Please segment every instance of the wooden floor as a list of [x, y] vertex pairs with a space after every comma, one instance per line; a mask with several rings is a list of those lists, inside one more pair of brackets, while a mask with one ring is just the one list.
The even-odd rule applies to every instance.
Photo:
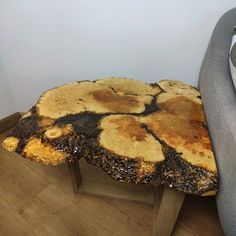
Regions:
[[[128, 236], [152, 236], [152, 206], [115, 200], [111, 200], [74, 194], [72, 188], [67, 167], [63, 165], [56, 167], [45, 166], [33, 163], [14, 154], [10, 154], [0, 147], [0, 236], [19, 236], [23, 235], [38, 236], [94, 236], [98, 235], [105, 236], [117, 235]], [[200, 235], [201, 236], [218, 236], [223, 235], [218, 218], [214, 198], [199, 198], [187, 196], [175, 227], [173, 235], [184, 236]]]

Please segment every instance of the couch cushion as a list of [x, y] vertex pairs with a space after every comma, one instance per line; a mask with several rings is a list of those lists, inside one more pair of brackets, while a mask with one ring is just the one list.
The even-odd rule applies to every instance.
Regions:
[[236, 24], [236, 7], [225, 14], [216, 25], [209, 45], [201, 68], [199, 86], [206, 115], [209, 130], [218, 167], [220, 179], [220, 185], [219, 192], [217, 196], [217, 205], [220, 219], [225, 235], [230, 236], [236, 236], [236, 150], [236, 94], [229, 69], [229, 53], [232, 40], [232, 32], [233, 28]]

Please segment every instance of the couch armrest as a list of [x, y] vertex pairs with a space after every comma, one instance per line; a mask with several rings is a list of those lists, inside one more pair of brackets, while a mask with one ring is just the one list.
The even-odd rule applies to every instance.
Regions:
[[218, 211], [223, 228], [226, 235], [236, 235], [236, 92], [234, 88], [230, 73], [228, 59], [228, 55], [232, 37], [233, 28], [236, 24], [236, 8], [235, 8], [224, 14], [217, 24], [215, 28], [206, 53], [200, 72], [199, 87], [201, 94], [213, 147], [217, 162], [220, 180], [220, 189], [217, 198]]

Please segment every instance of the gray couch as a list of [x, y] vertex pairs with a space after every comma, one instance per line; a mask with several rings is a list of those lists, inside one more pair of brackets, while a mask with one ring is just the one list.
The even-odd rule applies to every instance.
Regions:
[[235, 8], [224, 14], [217, 24], [212, 35], [201, 69], [200, 74], [199, 87], [202, 97], [210, 134], [217, 162], [220, 179], [220, 189], [217, 198], [217, 205], [220, 219], [225, 235], [236, 236], [236, 92], [234, 88], [230, 73], [228, 59], [228, 55], [232, 37], [233, 26], [236, 26], [236, 8]]

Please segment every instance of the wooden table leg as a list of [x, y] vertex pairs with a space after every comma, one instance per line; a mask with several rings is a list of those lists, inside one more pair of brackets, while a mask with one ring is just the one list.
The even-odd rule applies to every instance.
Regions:
[[[184, 200], [185, 194], [169, 187], [162, 185], [155, 188], [154, 195], [154, 201], [153, 224], [153, 236], [170, 236], [174, 227], [177, 218]], [[79, 163], [79, 161], [73, 164], [68, 164], [69, 171], [71, 176], [73, 188], [75, 193], [77, 194], [82, 181], [81, 173]]]
[[179, 213], [184, 200], [185, 194], [174, 189], [170, 188], [167, 186], [159, 186], [159, 187], [155, 189], [154, 215], [153, 216], [153, 236], [170, 236], [172, 232]]
[[127, 201], [136, 202], [143, 204], [154, 205], [154, 189], [152, 186], [144, 185], [139, 185], [127, 183], [122, 182], [115, 180], [109, 176], [105, 172], [90, 164], [82, 157], [77, 164], [69, 165], [68, 166], [70, 173], [74, 190], [76, 194], [95, 196], [103, 198], [123, 200]]
[[164, 185], [161, 185], [155, 188], [154, 189], [154, 205], [153, 220], [153, 226], [156, 222], [156, 219], [158, 212], [161, 201], [162, 196], [164, 188]]
[[76, 162], [72, 164], [68, 164], [68, 168], [71, 176], [71, 178], [73, 189], [75, 193], [78, 193], [78, 190], [81, 184], [82, 180], [81, 174], [80, 170], [79, 161]]

